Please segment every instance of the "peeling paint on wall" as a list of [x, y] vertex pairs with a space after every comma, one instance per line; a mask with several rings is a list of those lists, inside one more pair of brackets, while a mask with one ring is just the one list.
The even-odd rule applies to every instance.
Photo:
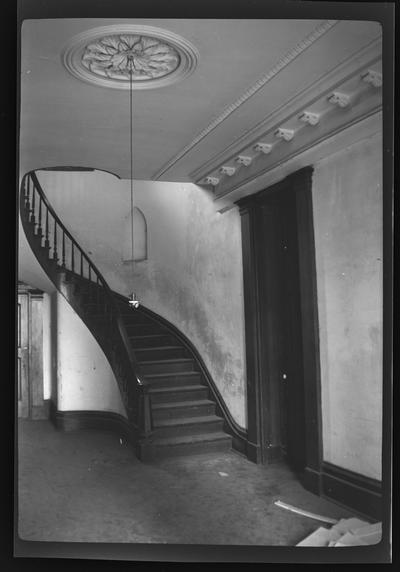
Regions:
[[136, 181], [134, 187], [134, 205], [140, 209], [146, 218], [148, 237], [148, 259], [131, 265], [124, 263], [124, 221], [130, 210], [129, 182], [99, 172], [88, 173], [40, 172], [39, 179], [56, 212], [84, 250], [92, 252], [91, 258], [101, 271], [112, 289], [126, 295], [135, 290], [142, 303], [171, 322], [187, 336], [199, 351], [232, 415], [239, 425], [246, 427], [244, 340], [240, 215], [235, 209], [222, 215], [216, 212], [211, 198], [205, 191], [191, 184]]

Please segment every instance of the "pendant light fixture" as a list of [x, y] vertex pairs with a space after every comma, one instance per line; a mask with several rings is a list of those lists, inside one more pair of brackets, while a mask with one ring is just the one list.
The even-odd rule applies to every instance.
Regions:
[[[134, 61], [133, 60], [133, 55], [128, 56], [129, 77], [130, 85], [129, 83], [130, 105], [130, 195], [131, 217], [131, 258], [132, 280], [132, 284], [134, 284], [134, 211], [133, 188], [133, 91], [132, 78]], [[129, 305], [134, 309], [138, 309], [140, 302], [137, 300], [135, 292], [132, 292], [129, 298]]]

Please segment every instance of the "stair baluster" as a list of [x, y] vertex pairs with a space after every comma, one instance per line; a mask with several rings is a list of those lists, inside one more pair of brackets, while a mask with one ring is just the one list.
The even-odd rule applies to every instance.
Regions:
[[49, 211], [46, 207], [45, 232], [45, 241], [44, 245], [47, 250], [51, 249], [50, 248], [49, 233]]
[[[50, 278], [62, 294], [91, 329], [109, 360], [116, 376], [128, 415], [128, 419], [139, 457], [143, 458], [150, 449], [149, 442], [152, 432], [150, 396], [147, 392], [147, 382], [142, 377], [138, 363], [132, 348], [112, 292], [101, 274], [63, 224], [51, 206], [41, 187], [35, 172], [31, 171], [25, 175], [22, 181], [20, 195], [21, 220], [28, 240], [40, 263]], [[36, 236], [43, 237], [43, 207], [45, 211], [45, 241], [46, 253], [42, 250]], [[75, 272], [75, 249], [80, 257], [80, 272]], [[36, 213], [35, 196], [38, 192], [38, 222], [36, 222]], [[97, 302], [93, 305], [87, 305], [86, 295]], [[67, 239], [71, 245], [71, 258], [67, 251]], [[61, 265], [58, 264], [58, 252], [59, 248], [61, 252]], [[72, 271], [67, 273], [67, 264], [70, 260]], [[67, 282], [72, 282], [75, 287], [66, 288]], [[84, 270], [84, 258], [88, 269]], [[62, 233], [62, 237], [58, 233], [57, 226]], [[114, 342], [115, 349], [111, 350]], [[34, 231], [37, 224], [37, 233]]]
[[42, 230], [42, 199], [40, 195], [39, 196], [39, 204], [38, 223], [37, 234], [41, 239], [43, 235]]
[[62, 267], [65, 268], [65, 233], [63, 229], [62, 238]]
[[32, 193], [32, 207], [30, 213], [30, 221], [33, 226], [34, 234], [35, 232], [35, 200], [36, 188], [37, 187], [33, 186]]
[[58, 260], [57, 241], [57, 222], [55, 218], [54, 221], [54, 225], [53, 244], [53, 259], [57, 264]]

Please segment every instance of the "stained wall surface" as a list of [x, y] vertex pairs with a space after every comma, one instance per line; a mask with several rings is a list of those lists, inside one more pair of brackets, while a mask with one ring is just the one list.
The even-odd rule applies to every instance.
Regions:
[[58, 410], [63, 411], [83, 410], [110, 411], [126, 416], [124, 408], [116, 381], [108, 361], [91, 333], [63, 296], [57, 292], [56, 296], [57, 318], [57, 347], [56, 352], [57, 358], [57, 393]]
[[[168, 319], [186, 334], [198, 349], [230, 411], [239, 425], [246, 427], [246, 395], [240, 216], [235, 208], [222, 214], [217, 213], [209, 195], [192, 184], [135, 181], [134, 202], [147, 219], [148, 259], [131, 265], [124, 262], [123, 244], [130, 207], [129, 183], [103, 173], [46, 173], [39, 174], [44, 187], [58, 214], [104, 274], [114, 290], [128, 295], [134, 289], [143, 304]], [[313, 193], [321, 363], [323, 446], [323, 460], [376, 479], [381, 478], [382, 414], [382, 174], [381, 135], [375, 130], [370, 137], [359, 138], [363, 128], [351, 128], [347, 144], [340, 151], [309, 159], [314, 166]]]
[[351, 145], [319, 162], [315, 167], [313, 183], [318, 301], [320, 332], [323, 444], [324, 460], [372, 478], [381, 479], [382, 410], [382, 142], [380, 133]]
[[87, 173], [42, 172], [38, 172], [39, 179], [53, 207], [64, 223], [102, 272], [113, 290], [127, 295], [134, 290], [143, 304], [173, 323], [189, 338], [198, 349], [234, 419], [242, 427], [246, 426], [246, 418], [242, 275], [240, 221], [240, 214], [234, 209], [222, 215], [216, 212], [211, 198], [206, 192], [192, 184], [136, 181], [134, 187], [134, 206], [139, 208], [145, 217], [147, 225], [147, 259], [130, 264], [125, 261], [126, 224], [131, 208], [129, 182], [101, 172]]

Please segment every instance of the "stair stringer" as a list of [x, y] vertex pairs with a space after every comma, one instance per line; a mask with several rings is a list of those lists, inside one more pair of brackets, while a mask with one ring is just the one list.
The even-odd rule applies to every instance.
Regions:
[[[180, 341], [196, 364], [211, 394], [212, 398], [216, 405], [216, 414], [224, 419], [223, 430], [232, 437], [232, 445], [235, 450], [243, 455], [247, 455], [247, 431], [239, 426], [233, 418], [203, 359], [194, 344], [187, 338], [185, 334], [174, 325], [163, 317], [141, 304], [135, 312], [142, 313], [160, 325], [164, 327], [174, 336]], [[127, 297], [115, 292], [115, 296], [121, 300], [127, 303]]]

